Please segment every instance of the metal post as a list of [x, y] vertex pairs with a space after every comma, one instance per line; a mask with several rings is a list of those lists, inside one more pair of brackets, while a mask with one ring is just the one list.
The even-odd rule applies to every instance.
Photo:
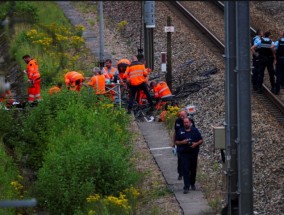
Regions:
[[154, 67], [154, 59], [153, 40], [153, 28], [155, 28], [155, 1], [145, 1], [144, 8], [144, 16], [145, 18], [144, 23], [145, 21], [144, 28], [144, 47], [145, 53], [146, 67], [151, 68], [153, 71]]
[[99, 1], [99, 12], [100, 28], [100, 68], [101, 70], [104, 66], [104, 26], [103, 9], [103, 1]]
[[34, 198], [33, 198], [29, 200], [1, 200], [0, 203], [0, 208], [9, 208], [18, 207], [16, 208], [21, 207], [33, 207], [37, 205], [37, 200]]
[[[171, 91], [172, 89], [172, 65], [171, 58], [172, 54], [171, 45], [171, 34], [172, 34], [171, 32], [167, 32], [167, 66], [166, 81]], [[171, 18], [169, 15], [167, 18], [167, 26], [171, 26]]]
[[236, 14], [234, 1], [225, 1], [225, 12], [225, 56], [226, 60], [225, 64], [226, 68], [225, 85], [225, 113], [226, 145], [226, 154], [227, 192], [227, 203], [228, 215], [231, 215], [232, 209], [232, 201], [236, 202], [238, 200], [237, 191], [237, 181], [238, 177], [237, 162], [237, 146], [236, 141], [238, 133], [237, 132], [237, 75], [234, 70], [236, 66], [236, 19], [235, 14]]
[[239, 215], [252, 215], [253, 211], [252, 166], [252, 149], [251, 126], [251, 91], [250, 58], [250, 26], [249, 1], [236, 1], [236, 19], [237, 33], [236, 31], [237, 38], [236, 42], [237, 52], [237, 76], [238, 96], [237, 94], [238, 102], [237, 106], [238, 108], [238, 180], [239, 202]]

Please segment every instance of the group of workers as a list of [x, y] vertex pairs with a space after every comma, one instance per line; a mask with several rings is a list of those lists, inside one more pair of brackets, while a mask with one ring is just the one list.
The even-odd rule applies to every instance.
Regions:
[[[257, 35], [252, 39], [251, 46], [251, 51], [253, 56], [253, 60], [252, 81], [253, 89], [261, 94], [263, 92], [262, 87], [264, 76], [265, 67], [267, 68], [269, 75], [271, 87], [271, 92], [277, 95], [280, 93], [280, 89], [284, 87], [284, 31], [281, 32], [278, 41], [273, 42], [271, 38], [272, 36], [271, 32], [268, 31], [263, 34], [263, 30], [257, 29]], [[275, 69], [273, 68], [275, 64]]]
[[[118, 60], [116, 67], [112, 66], [112, 61], [109, 59], [105, 60], [105, 65], [102, 69], [95, 67], [93, 70], [93, 76], [89, 78], [84, 77], [80, 72], [74, 71], [67, 72], [64, 76], [64, 80], [66, 88], [71, 91], [80, 91], [83, 86], [90, 87], [92, 88], [94, 93], [98, 95], [103, 95], [109, 97], [114, 101], [115, 94], [114, 87], [117, 84], [123, 85], [128, 92], [128, 105], [127, 112], [131, 113], [135, 101], [136, 102], [141, 105], [147, 103], [151, 108], [151, 110], [157, 109], [161, 109], [165, 102], [161, 101], [165, 98], [172, 96], [172, 94], [166, 82], [162, 81], [159, 82], [153, 81], [149, 84], [149, 74], [152, 69], [144, 67], [146, 63], [144, 59], [138, 60], [137, 56], [133, 56], [131, 60], [125, 59]], [[30, 105], [38, 102], [41, 100], [40, 88], [41, 82], [41, 78], [37, 61], [28, 55], [25, 55], [21, 58], [26, 62], [27, 66], [23, 72], [27, 74], [28, 80], [28, 101]], [[48, 93], [51, 95], [62, 91], [62, 83], [58, 81], [57, 85], [50, 88]], [[11, 96], [10, 90], [1, 95], [2, 100], [0, 102], [5, 99], [8, 104]], [[150, 94], [151, 89], [153, 92], [155, 101], [157, 101], [155, 107], [154, 104], [153, 99]], [[112, 90], [105, 90], [110, 89]]]
[[[83, 82], [87, 79], [80, 73], [75, 71], [71, 71], [66, 73], [64, 78], [66, 86], [68, 90], [81, 91], [82, 86], [91, 87], [96, 95], [105, 95], [109, 97], [114, 101], [114, 96], [115, 92], [111, 90], [107, 93], [106, 86], [109, 85], [111, 89], [117, 83], [124, 84], [127, 88], [129, 93], [128, 104], [128, 108], [127, 112], [130, 114], [135, 100], [138, 104], [143, 104], [146, 100], [151, 108], [154, 109], [154, 104], [152, 98], [150, 94], [150, 86], [153, 90], [154, 94], [154, 98], [157, 100], [156, 105], [156, 109], [160, 109], [164, 103], [160, 100], [162, 99], [172, 95], [172, 94], [166, 82], [162, 81], [158, 83], [153, 81], [149, 84], [148, 78], [150, 70], [149, 68], [145, 68], [145, 62], [142, 58], [139, 62], [136, 56], [132, 56], [131, 62], [127, 59], [121, 59], [117, 64], [116, 68], [112, 66], [112, 62], [109, 58], [105, 62], [105, 66], [102, 70], [96, 67], [93, 70], [94, 75], [88, 79], [87, 83]], [[54, 89], [59, 88], [59, 86], [56, 86], [50, 89], [50, 94], [53, 94]]]

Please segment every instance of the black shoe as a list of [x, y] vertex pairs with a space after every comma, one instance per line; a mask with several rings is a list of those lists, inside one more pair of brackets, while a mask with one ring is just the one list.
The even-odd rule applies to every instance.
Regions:
[[131, 114], [131, 109], [128, 109], [127, 114]]
[[191, 185], [191, 190], [196, 190], [196, 189], [195, 185]]
[[178, 178], [178, 180], [182, 180], [182, 175], [179, 175]]
[[253, 90], [256, 91], [257, 91], [257, 85], [253, 85]]
[[188, 194], [189, 193], [189, 189], [187, 188], [188, 189], [184, 189], [183, 192], [184, 194]]

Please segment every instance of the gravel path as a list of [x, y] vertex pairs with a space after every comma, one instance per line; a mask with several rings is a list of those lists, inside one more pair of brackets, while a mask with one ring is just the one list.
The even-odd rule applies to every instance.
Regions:
[[[222, 125], [224, 121], [224, 60], [220, 54], [210, 45], [202, 34], [190, 23], [184, 23], [180, 16], [176, 12], [172, 12], [167, 2], [155, 1], [156, 9], [156, 27], [154, 30], [154, 54], [155, 60], [154, 69], [156, 74], [160, 67], [160, 52], [166, 51], [166, 35], [163, 28], [166, 24], [167, 16], [171, 17], [175, 31], [172, 35], [172, 60], [174, 80], [174, 88], [183, 82], [192, 81], [198, 73], [191, 68], [195, 67], [200, 67], [200, 72], [215, 65], [220, 71], [211, 77], [211, 81], [204, 85], [201, 90], [191, 95], [182, 102], [185, 104], [191, 103], [196, 105], [197, 109], [197, 113], [195, 119], [197, 127], [202, 131], [205, 141], [205, 143], [201, 149], [199, 167], [202, 173], [206, 175], [208, 179], [207, 181], [218, 180], [216, 191], [222, 189], [222, 183], [221, 179], [223, 175], [219, 152], [214, 151], [213, 136], [212, 126]], [[284, 206], [283, 201], [284, 197], [283, 168], [284, 160], [282, 154], [284, 138], [283, 137], [283, 127], [274, 119], [266, 108], [254, 97], [252, 97], [252, 132], [254, 140], [253, 151], [254, 205], [254, 211], [258, 214], [284, 214]], [[140, 17], [141, 2], [135, 1], [104, 1], [104, 16], [106, 20], [105, 44], [109, 44], [108, 50], [116, 58], [128, 57], [137, 53], [137, 47], [139, 47], [141, 22]], [[268, 3], [268, 0], [263, 2], [251, 2], [251, 21], [253, 26], [258, 26], [263, 29], [271, 28], [275, 32], [283, 29], [283, 2], [278, 2]], [[191, 59], [196, 60], [194, 64], [189, 67], [182, 69], [177, 69], [181, 65]], [[117, 31], [118, 23], [122, 21], [127, 21], [126, 28], [119, 32]], [[94, 13], [80, 13], [86, 19], [94, 19]], [[213, 168], [214, 163], [218, 165], [218, 169]], [[98, 29], [97, 22], [92, 28]], [[203, 11], [201, 13], [206, 14], [203, 8], [199, 6]], [[211, 28], [214, 29], [219, 27], [217, 25]]]

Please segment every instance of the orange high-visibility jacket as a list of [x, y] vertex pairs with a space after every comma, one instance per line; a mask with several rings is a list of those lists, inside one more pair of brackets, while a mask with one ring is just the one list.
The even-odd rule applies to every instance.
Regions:
[[74, 71], [69, 71], [71, 72], [67, 72], [64, 77], [65, 83], [67, 88], [71, 83], [71, 77], [76, 73], [78, 72]]
[[34, 81], [40, 79], [40, 74], [38, 69], [38, 65], [35, 59], [33, 59], [29, 61], [26, 68], [27, 73], [28, 77], [31, 81]]
[[172, 94], [166, 82], [162, 81], [158, 83], [156, 87], [154, 87], [154, 94], [155, 98], [161, 98], [166, 97], [172, 95]]
[[70, 71], [72, 72], [67, 72], [65, 75], [65, 82], [66, 86], [75, 86], [75, 82], [78, 80], [84, 81], [82, 80], [84, 80], [84, 76], [82, 74], [75, 71]]
[[49, 94], [52, 95], [53, 93], [57, 93], [62, 91], [61, 90], [58, 86], [54, 86], [49, 89]]
[[105, 77], [102, 73], [102, 75], [96, 75], [91, 78], [88, 83], [89, 86], [93, 87], [95, 95], [96, 94], [105, 94]]
[[112, 79], [114, 75], [118, 74], [118, 72], [116, 68], [111, 66], [110, 69], [110, 70], [106, 67], [103, 68], [103, 73], [105, 73], [109, 75], [110, 79]]
[[144, 81], [145, 83], [145, 78], [147, 75], [146, 68], [145, 70], [145, 65], [143, 63], [136, 61], [134, 61], [128, 66], [125, 73], [128, 80], [129, 80], [130, 84], [131, 85], [136, 86], [142, 84]]

